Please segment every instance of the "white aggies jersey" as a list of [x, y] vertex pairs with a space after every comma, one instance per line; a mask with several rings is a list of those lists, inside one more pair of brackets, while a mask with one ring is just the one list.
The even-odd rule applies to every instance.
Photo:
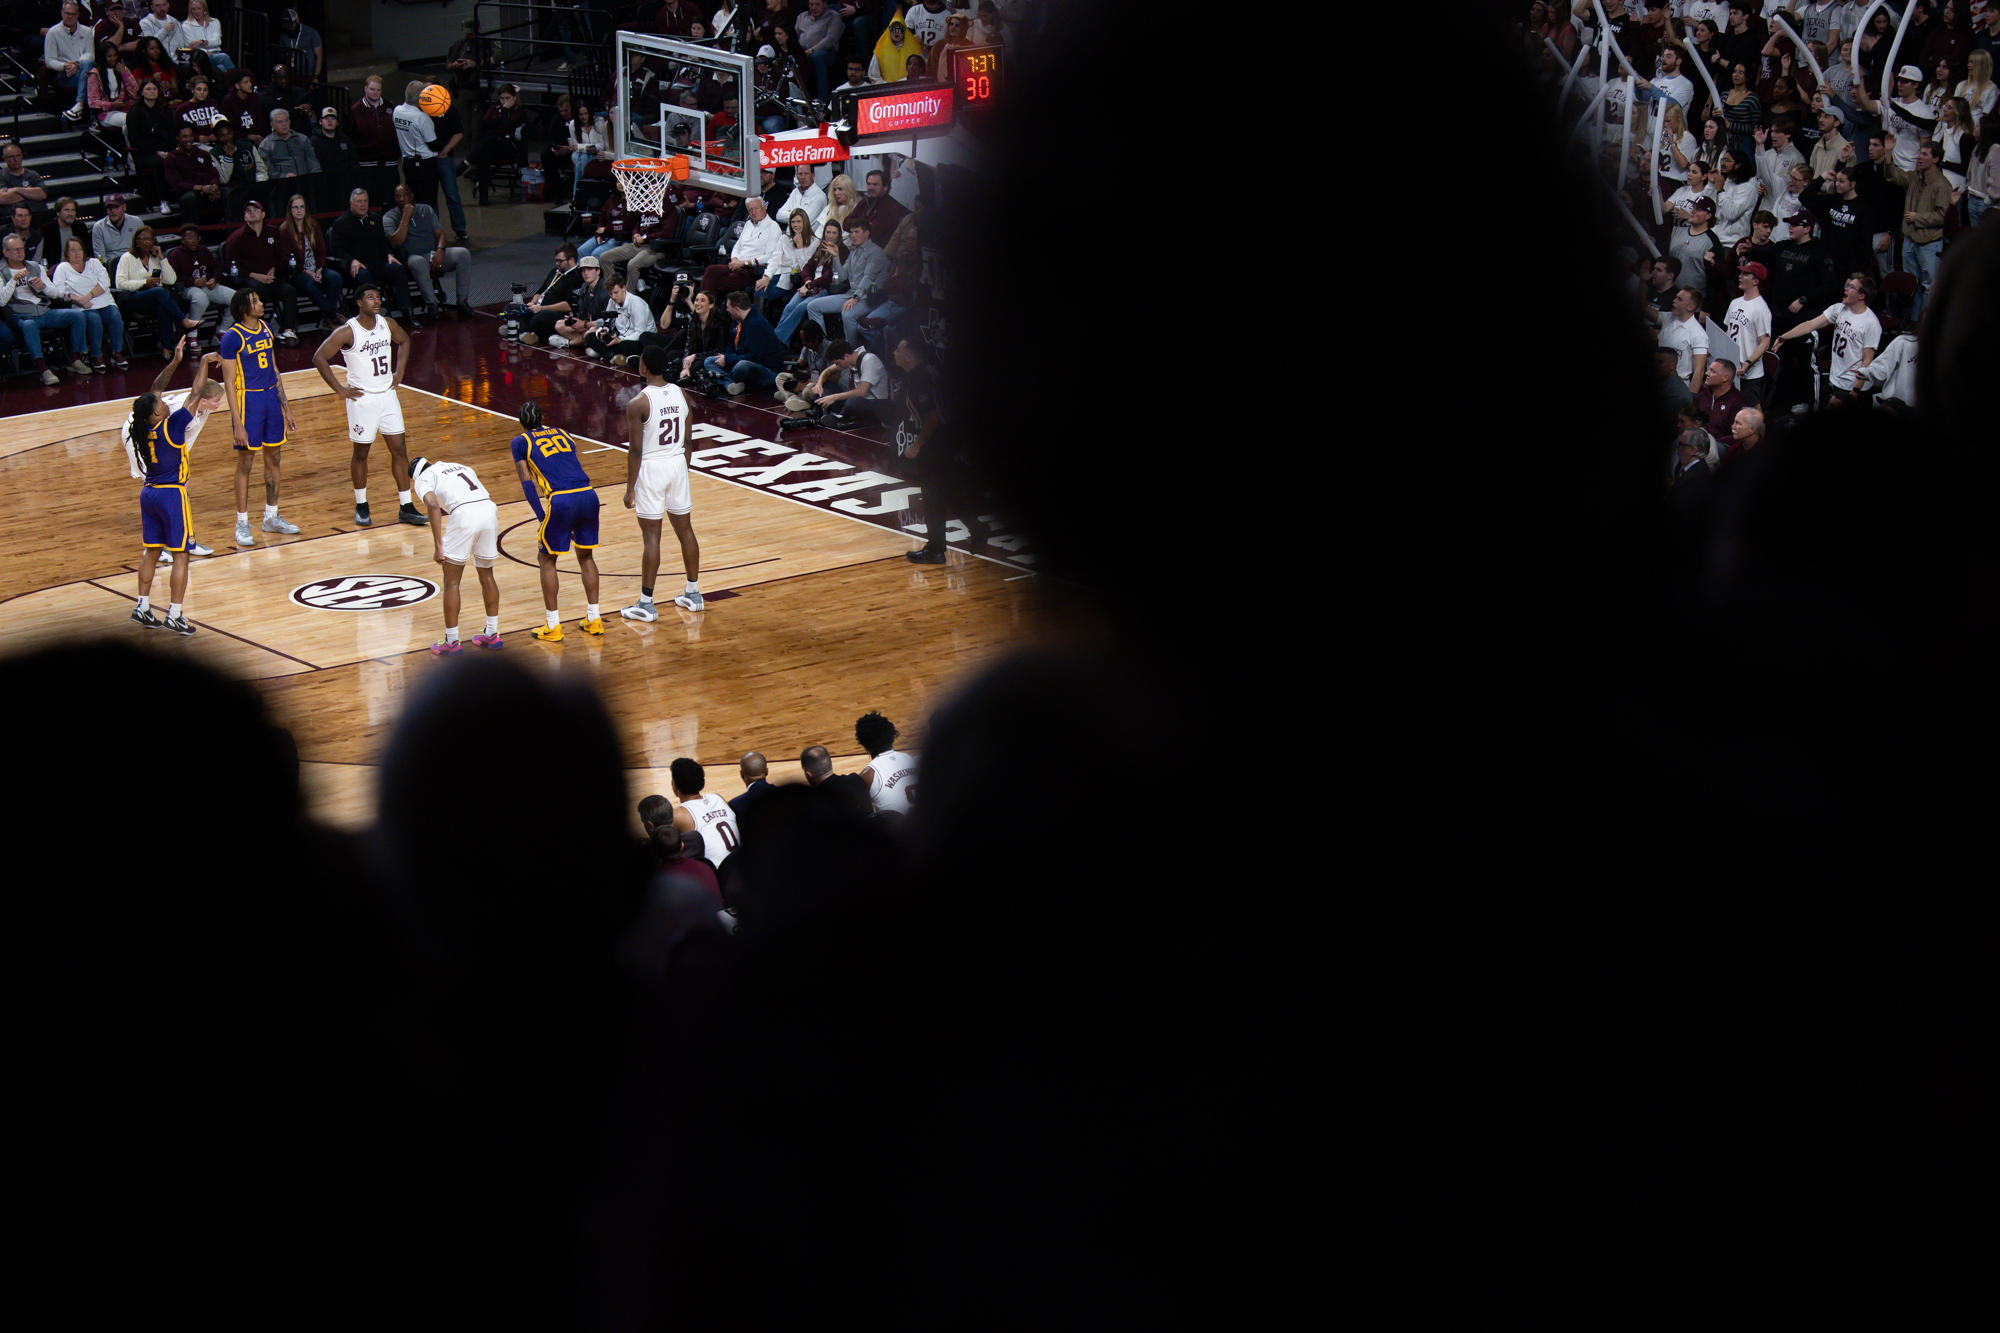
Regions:
[[876, 810], [908, 813], [916, 785], [917, 761], [913, 755], [890, 749], [874, 757], [870, 764], [870, 795]]
[[683, 454], [686, 434], [690, 421], [687, 400], [677, 385], [646, 386], [641, 389], [647, 400], [647, 413], [641, 444], [641, 458], [670, 457]]
[[726, 801], [714, 793], [703, 793], [687, 799], [681, 804], [690, 812], [703, 839], [703, 857], [718, 868], [738, 846], [740, 839], [734, 815]]
[[478, 500], [490, 500], [490, 496], [471, 469], [460, 463], [432, 463], [424, 469], [417, 495], [431, 494], [441, 508], [448, 514], [463, 505]]
[[388, 391], [393, 382], [392, 342], [387, 319], [378, 314], [373, 331], [364, 329], [356, 317], [345, 322], [352, 335], [352, 343], [342, 353], [346, 361], [348, 386], [372, 393]]

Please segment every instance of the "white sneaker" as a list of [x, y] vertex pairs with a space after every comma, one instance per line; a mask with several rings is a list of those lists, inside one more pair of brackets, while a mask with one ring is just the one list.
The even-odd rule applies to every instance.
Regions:
[[164, 566], [171, 565], [172, 561], [171, 554], [165, 550], [161, 549], [158, 556], [157, 564]]
[[657, 612], [653, 606], [645, 603], [639, 603], [620, 610], [620, 615], [628, 619], [649, 623], [658, 621]]
[[601, 359], [601, 355], [597, 348], [593, 347], [586, 347], [585, 352], [586, 357], [594, 360]]
[[552, 334], [546, 340], [547, 346], [553, 349], [562, 349], [571, 346], [571, 340], [559, 335]]
[[239, 547], [250, 547], [254, 545], [254, 536], [247, 520], [238, 522], [235, 526], [233, 537], [235, 544]]
[[280, 515], [264, 518], [261, 526], [264, 531], [285, 534], [297, 534], [300, 530], [298, 526], [289, 522]]
[[187, 553], [193, 557], [209, 557], [214, 555], [214, 551], [191, 538], [187, 545]]
[[705, 609], [702, 595], [698, 592], [688, 592], [674, 598], [674, 604], [689, 611], [698, 612]]

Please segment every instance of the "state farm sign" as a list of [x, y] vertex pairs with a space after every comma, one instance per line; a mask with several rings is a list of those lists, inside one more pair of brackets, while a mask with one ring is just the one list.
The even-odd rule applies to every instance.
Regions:
[[856, 100], [854, 133], [865, 136], [905, 132], [948, 126], [952, 123], [953, 95], [948, 87], [931, 88], [864, 96]]
[[809, 165], [847, 159], [849, 155], [848, 149], [833, 137], [804, 136], [793, 138], [763, 137], [760, 143], [760, 165], [765, 168], [778, 168], [805, 164]]

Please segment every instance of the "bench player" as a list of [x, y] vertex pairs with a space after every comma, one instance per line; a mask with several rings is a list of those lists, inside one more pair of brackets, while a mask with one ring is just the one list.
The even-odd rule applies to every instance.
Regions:
[[[135, 398], [126, 432], [133, 464], [141, 470], [144, 480], [140, 497], [142, 541], [148, 551], [171, 552], [170, 603], [164, 622], [152, 615], [149, 595], [156, 570], [155, 560], [143, 558], [136, 567], [139, 595], [130, 618], [145, 627], [163, 627], [184, 636], [197, 632], [183, 611], [189, 575], [187, 534], [192, 525], [187, 490], [190, 432], [195, 416], [186, 408], [170, 409], [159, 390], [178, 365], [188, 342], [183, 338], [154, 390]], [[220, 360], [212, 354], [198, 365], [192, 392], [198, 402], [207, 387], [210, 365]]]
[[685, 591], [673, 603], [689, 611], [703, 611], [704, 603], [698, 587], [699, 547], [691, 522], [692, 505], [684, 443], [692, 420], [681, 389], [665, 380], [670, 358], [664, 347], [648, 347], [639, 358], [646, 382], [626, 409], [628, 445], [628, 478], [622, 504], [636, 511], [643, 542], [641, 599], [634, 605], [621, 610], [622, 617], [650, 623], [659, 619], [653, 601], [653, 587], [660, 561], [661, 519], [671, 520], [681, 547], [686, 577]]
[[497, 554], [497, 506], [471, 469], [462, 464], [432, 461], [419, 457], [411, 461], [412, 492], [429, 510], [428, 522], [434, 539], [434, 560], [443, 566], [445, 639], [430, 648], [436, 656], [462, 652], [459, 635], [460, 587], [465, 562], [470, 557], [478, 571], [486, 616], [484, 633], [473, 636], [472, 643], [489, 650], [502, 647], [498, 632], [499, 592], [492, 566]]
[[510, 446], [524, 494], [541, 523], [538, 533], [538, 563], [547, 624], [531, 633], [544, 642], [559, 642], [563, 639], [558, 612], [557, 556], [574, 546], [586, 596], [586, 616], [579, 626], [585, 633], [603, 635], [599, 603], [599, 572], [593, 553], [598, 544], [599, 501], [581, 465], [575, 440], [562, 430], [544, 427], [539, 404], [530, 399], [518, 411], [524, 433], [515, 437]]
[[870, 798], [876, 811], [910, 812], [917, 777], [917, 761], [915, 757], [893, 748], [898, 734], [892, 723], [878, 712], [872, 711], [859, 719], [855, 725], [856, 740], [871, 757], [870, 765], [860, 775], [868, 784]]
[[704, 793], [705, 769], [696, 760], [683, 757], [674, 760], [669, 769], [671, 790], [680, 803], [673, 820], [674, 826], [684, 832], [696, 832], [701, 835], [705, 858], [719, 870], [740, 843], [740, 834], [733, 811], [726, 800], [713, 793]]
[[218, 346], [226, 395], [233, 413], [233, 431], [236, 451], [235, 492], [238, 513], [234, 540], [239, 547], [250, 547], [254, 541], [248, 522], [250, 455], [263, 454], [266, 497], [262, 530], [295, 535], [300, 529], [279, 515], [280, 451], [296, 424], [275, 365], [276, 338], [263, 319], [263, 302], [256, 292], [246, 288], [237, 292], [230, 302], [231, 325], [222, 332]]
[[[369, 283], [357, 292], [358, 315], [333, 331], [313, 354], [313, 365], [325, 382], [344, 400], [352, 449], [350, 472], [355, 502], [354, 520], [359, 528], [373, 525], [366, 493], [368, 454], [378, 432], [388, 445], [392, 478], [399, 490], [399, 521], [424, 527], [428, 520], [412, 503], [404, 423], [396, 390], [402, 382], [408, 366], [408, 335], [394, 320], [381, 314], [382, 294], [379, 287]], [[332, 375], [330, 362], [336, 351], [343, 355], [348, 369], [345, 388]]]

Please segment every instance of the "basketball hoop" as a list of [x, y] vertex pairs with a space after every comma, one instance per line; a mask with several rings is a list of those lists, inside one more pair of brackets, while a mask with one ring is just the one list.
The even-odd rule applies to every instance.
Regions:
[[638, 212], [662, 212], [668, 181], [688, 179], [689, 163], [685, 155], [670, 159], [634, 158], [616, 160], [612, 165], [629, 207]]

